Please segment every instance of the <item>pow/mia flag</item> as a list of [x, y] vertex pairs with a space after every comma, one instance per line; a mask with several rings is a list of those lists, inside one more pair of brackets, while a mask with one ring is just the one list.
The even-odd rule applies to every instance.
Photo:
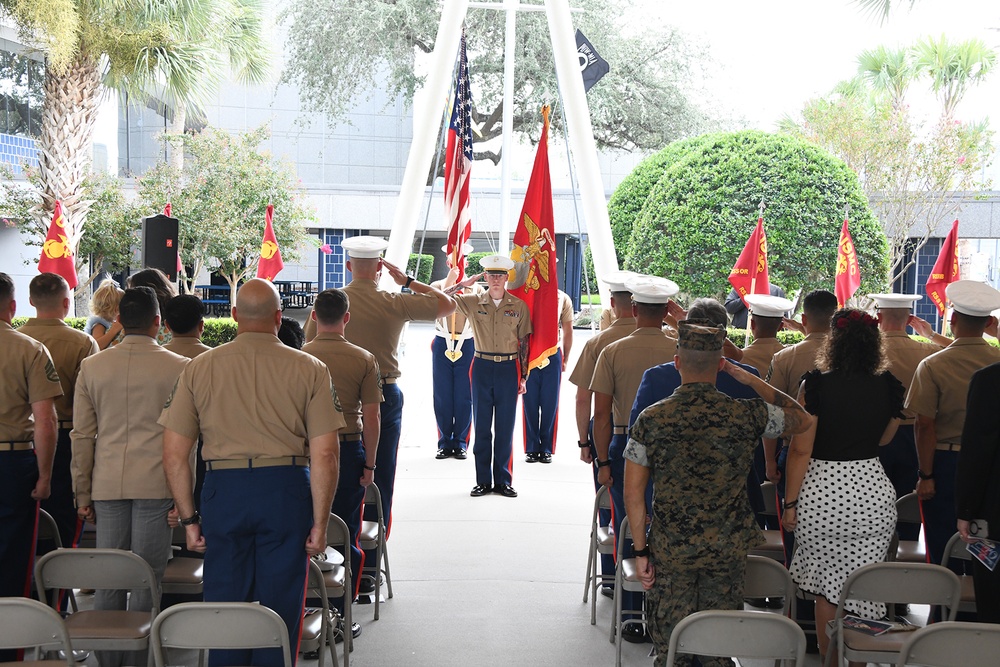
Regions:
[[585, 92], [595, 85], [610, 69], [609, 63], [597, 53], [593, 46], [580, 30], [576, 30], [576, 41], [578, 49], [578, 58], [583, 79]]

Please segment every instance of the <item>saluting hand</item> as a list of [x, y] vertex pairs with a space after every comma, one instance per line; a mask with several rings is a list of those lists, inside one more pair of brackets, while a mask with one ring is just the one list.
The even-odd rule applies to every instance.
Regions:
[[398, 267], [384, 259], [382, 259], [382, 265], [388, 270], [395, 283], [401, 286], [405, 284], [407, 280], [407, 275]]

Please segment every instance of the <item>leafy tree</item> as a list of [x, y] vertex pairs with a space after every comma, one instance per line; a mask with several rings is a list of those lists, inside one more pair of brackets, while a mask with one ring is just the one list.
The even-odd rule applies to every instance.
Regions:
[[767, 205], [765, 220], [771, 281], [790, 291], [833, 286], [839, 237], [845, 204], [851, 205], [851, 232], [857, 248], [864, 292], [885, 288], [887, 261], [885, 236], [871, 212], [855, 175], [842, 161], [809, 143], [786, 136], [747, 131], [708, 135], [693, 143], [685, 154], [664, 167], [660, 178], [649, 192], [633, 230], [623, 268], [669, 277], [678, 283], [685, 294], [692, 296], [723, 295], [730, 289], [727, 276], [752, 231], [761, 197]]
[[[376, 89], [385, 90], [392, 99], [400, 94], [408, 105], [423, 82], [413, 66], [418, 55], [432, 52], [442, 8], [437, 0], [371, 0], [354, 4], [335, 0], [292, 0], [282, 17], [289, 26], [285, 80], [298, 86], [304, 108], [325, 113], [332, 120], [343, 120], [361, 97]], [[602, 0], [579, 0], [573, 4], [583, 11], [573, 15], [576, 23], [611, 66], [611, 72], [587, 94], [597, 144], [603, 148], [630, 150], [654, 150], [676, 139], [696, 133], [706, 121], [685, 92], [703, 52], [673, 28], [658, 25], [642, 31], [621, 24], [621, 16], [629, 2], [617, 2], [613, 10]], [[501, 135], [504, 12], [472, 8], [466, 26], [473, 96], [472, 120], [478, 128], [477, 144]], [[513, 119], [515, 132], [538, 137], [537, 108], [559, 98], [545, 12], [526, 12], [518, 15]], [[481, 147], [476, 156], [499, 162], [499, 153]], [[553, 116], [555, 131], [560, 131], [561, 117]]]
[[256, 273], [267, 205], [274, 205], [273, 227], [285, 262], [297, 260], [297, 248], [306, 238], [305, 228], [315, 219], [305, 202], [305, 194], [289, 164], [276, 164], [269, 153], [259, 151], [258, 147], [268, 136], [267, 126], [244, 134], [232, 135], [222, 130], [209, 129], [197, 135], [184, 137], [187, 159], [182, 173], [167, 165], [157, 167], [138, 179], [138, 195], [143, 206], [150, 211], [159, 210], [169, 199], [173, 213], [180, 221], [178, 246], [184, 263], [195, 269], [187, 280], [188, 289], [202, 268], [220, 272], [229, 283], [233, 300], [239, 283]]
[[960, 42], [951, 42], [943, 35], [938, 39], [929, 37], [919, 40], [913, 48], [915, 70], [931, 79], [932, 89], [938, 97], [942, 105], [943, 116], [950, 117], [954, 114], [955, 108], [969, 88], [982, 82], [992, 69], [996, 61], [996, 53], [980, 39], [971, 39]]

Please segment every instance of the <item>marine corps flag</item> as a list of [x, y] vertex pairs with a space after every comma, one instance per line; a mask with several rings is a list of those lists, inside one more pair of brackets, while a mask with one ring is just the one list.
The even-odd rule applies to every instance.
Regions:
[[842, 226], [838, 247], [838, 256], [835, 279], [835, 293], [839, 308], [843, 308], [856, 291], [860, 285], [861, 281], [856, 252], [851, 235], [848, 230], [848, 220], [845, 216]]
[[283, 268], [283, 263], [280, 251], [273, 228], [272, 220], [273, 216], [273, 205], [268, 204], [266, 211], [265, 228], [260, 254], [260, 259], [258, 264], [257, 277], [272, 281]]
[[65, 228], [65, 219], [62, 213], [61, 201], [56, 200], [53, 215], [43, 246], [38, 266], [39, 273], [54, 273], [63, 277], [71, 289], [75, 289], [78, 283], [72, 252], [68, 240], [68, 232]]
[[514, 236], [511, 257], [515, 263], [514, 276], [509, 282], [509, 291], [527, 304], [531, 317], [533, 332], [530, 338], [529, 370], [543, 364], [558, 349], [558, 282], [556, 272], [556, 254], [553, 207], [547, 148], [549, 121], [549, 106], [542, 108], [543, 128], [523, 206]]
[[746, 306], [745, 295], [750, 294], [769, 294], [769, 278], [767, 260], [767, 245], [766, 236], [763, 226], [763, 217], [761, 213], [754, 230], [740, 255], [729, 276], [729, 281]]
[[952, 228], [944, 240], [939, 256], [926, 283], [926, 291], [929, 297], [938, 309], [940, 315], [944, 315], [947, 303], [945, 292], [947, 285], [955, 281], [959, 280], [960, 274], [958, 259], [958, 227], [959, 221], [955, 219]]

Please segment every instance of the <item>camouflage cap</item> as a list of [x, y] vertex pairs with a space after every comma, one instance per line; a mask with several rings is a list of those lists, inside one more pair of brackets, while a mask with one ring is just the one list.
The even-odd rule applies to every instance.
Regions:
[[678, 323], [679, 334], [677, 348], [695, 351], [721, 351], [726, 337], [726, 329], [715, 325], [708, 319], [688, 319]]

